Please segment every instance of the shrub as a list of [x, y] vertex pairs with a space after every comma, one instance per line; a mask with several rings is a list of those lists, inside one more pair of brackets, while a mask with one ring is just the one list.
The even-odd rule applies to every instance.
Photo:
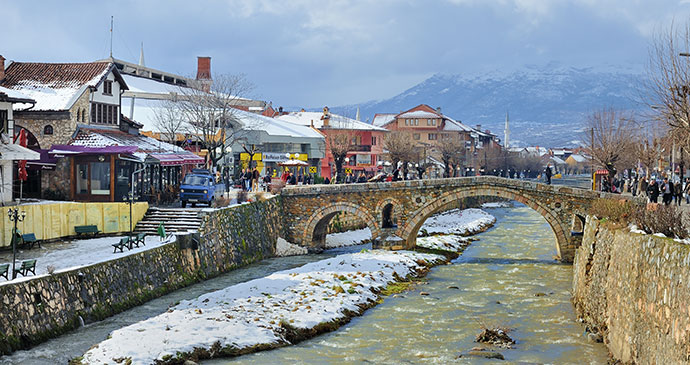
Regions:
[[56, 189], [55, 189], [48, 188], [43, 191], [43, 198], [49, 200], [60, 201], [64, 201], [68, 200], [67, 194], [64, 191]]
[[633, 223], [648, 234], [661, 233], [668, 237], [682, 239], [690, 237], [690, 233], [687, 225], [683, 218], [683, 212], [674, 205], [665, 206], [663, 205], [650, 205], [649, 209], [640, 209], [634, 212], [633, 217]]
[[237, 194], [237, 202], [238, 204], [247, 201], [248, 195], [248, 193], [244, 190], [240, 190]]
[[641, 208], [628, 201], [621, 201], [610, 199], [597, 199], [590, 209], [589, 213], [601, 219], [603, 218], [615, 224], [626, 226], [631, 222], [633, 213]]

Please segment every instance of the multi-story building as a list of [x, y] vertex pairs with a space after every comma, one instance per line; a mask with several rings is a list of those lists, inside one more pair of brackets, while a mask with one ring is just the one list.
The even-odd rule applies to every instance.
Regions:
[[284, 113], [276, 118], [288, 122], [311, 127], [319, 131], [325, 138], [325, 155], [320, 164], [320, 176], [330, 178], [337, 172], [331, 148], [331, 139], [339, 134], [345, 136], [349, 141], [343, 169], [352, 173], [359, 171], [375, 171], [383, 153], [383, 144], [384, 136], [389, 130], [343, 116], [331, 113], [326, 106], [323, 112], [308, 112], [304, 111]]

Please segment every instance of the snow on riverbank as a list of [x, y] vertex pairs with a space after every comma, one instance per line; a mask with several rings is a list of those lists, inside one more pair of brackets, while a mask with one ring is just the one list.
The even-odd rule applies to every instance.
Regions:
[[208, 352], [202, 357], [219, 356], [221, 349], [226, 356], [290, 344], [289, 338], [297, 332], [306, 337], [330, 328], [329, 324], [346, 321], [353, 313], [360, 313], [362, 309], [374, 305], [378, 297], [373, 291], [381, 290], [396, 278], [423, 272], [426, 265], [440, 263], [445, 259], [441, 256], [403, 251], [370, 251], [343, 255], [280, 272], [203, 295], [194, 300], [183, 302], [160, 315], [112, 332], [108, 339], [89, 350], [82, 359], [85, 364], [113, 363], [115, 359], [130, 358], [133, 364], [149, 364], [157, 360], [172, 360], [180, 353], [203, 353], [202, 348]]
[[482, 204], [481, 208], [511, 208], [512, 206], [511, 202], [503, 201], [501, 202], [490, 202]]
[[333, 248], [356, 245], [363, 243], [367, 241], [371, 240], [371, 232], [368, 227], [362, 229], [354, 230], [340, 233], [336, 233], [328, 234], [326, 238], [326, 248]]
[[471, 240], [470, 238], [454, 235], [433, 235], [435, 236], [422, 237], [418, 237], [416, 241], [416, 246], [429, 249], [440, 250], [454, 252], [460, 252], [470, 244]]
[[495, 217], [479, 209], [473, 208], [461, 210], [457, 208], [449, 211], [435, 215], [429, 218], [420, 229], [420, 236], [425, 236], [424, 231], [428, 234], [450, 234], [469, 235], [481, 232], [496, 221]]

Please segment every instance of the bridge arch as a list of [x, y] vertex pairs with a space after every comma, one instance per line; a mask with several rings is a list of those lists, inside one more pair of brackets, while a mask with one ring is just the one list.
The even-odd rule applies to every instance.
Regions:
[[455, 203], [463, 198], [481, 196], [491, 196], [504, 198], [520, 202], [535, 210], [545, 219], [552, 229], [556, 237], [556, 249], [560, 258], [569, 258], [573, 254], [569, 239], [570, 233], [562, 220], [554, 213], [564, 208], [565, 202], [556, 200], [549, 205], [545, 202], [520, 191], [498, 186], [476, 186], [474, 187], [464, 187], [446, 192], [429, 201], [410, 216], [400, 228], [400, 237], [407, 239], [407, 247], [414, 247], [419, 230], [426, 220], [434, 214], [457, 207]]
[[326, 237], [329, 221], [339, 212], [345, 212], [355, 214], [365, 222], [371, 232], [372, 240], [380, 236], [380, 226], [375, 218], [363, 208], [356, 204], [344, 202], [333, 203], [317, 210], [309, 216], [306, 222], [306, 228], [303, 234], [302, 241], [304, 244], [309, 245], [309, 249], [322, 250], [325, 246]]
[[402, 215], [402, 210], [403, 206], [397, 199], [393, 198], [387, 198], [378, 202], [375, 211], [376, 217], [379, 223], [381, 228], [396, 228], [401, 219]]

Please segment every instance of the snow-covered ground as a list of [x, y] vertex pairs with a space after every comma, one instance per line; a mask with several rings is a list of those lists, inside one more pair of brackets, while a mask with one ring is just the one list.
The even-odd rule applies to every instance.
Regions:
[[107, 339], [91, 349], [84, 355], [83, 362], [87, 364], [113, 363], [116, 358], [130, 358], [132, 364], [151, 364], [157, 359], [172, 358], [179, 352], [190, 352], [197, 348], [209, 349], [217, 342], [224, 348], [235, 351], [261, 345], [276, 346], [289, 343], [285, 336], [285, 328], [310, 329], [319, 325], [347, 318], [349, 312], [361, 312], [361, 306], [372, 305], [378, 298], [371, 290], [381, 290], [389, 283], [395, 281], [395, 275], [402, 277], [413, 274], [426, 263], [440, 263], [444, 259], [440, 256], [403, 251], [381, 251], [377, 250], [337, 256], [333, 258], [308, 264], [298, 268], [275, 273], [267, 277], [246, 282], [203, 295], [194, 300], [184, 301], [162, 314], [112, 332]]
[[490, 208], [488, 209], [495, 208], [508, 208], [512, 207], [512, 204], [509, 202], [503, 201], [501, 202], [490, 202], [482, 204], [481, 208]]
[[279, 237], [276, 244], [276, 251], [275, 255], [281, 257], [287, 256], [304, 255], [308, 253], [307, 249], [298, 245], [289, 242], [283, 238]]
[[365, 241], [371, 240], [371, 232], [369, 228], [364, 228], [362, 229], [354, 230], [345, 232], [328, 234], [326, 238], [326, 248], [332, 248], [356, 245], [363, 243]]
[[[123, 252], [118, 251], [114, 254], [112, 244], [118, 243], [123, 236], [117, 236], [71, 241], [60, 243], [43, 244], [43, 249], [36, 246], [30, 250], [18, 250], [16, 266], [20, 265], [22, 260], [36, 259], [36, 276], [49, 274], [49, 267], [56, 273], [115, 259], [147, 250], [175, 240], [175, 236], [171, 236], [167, 241], [161, 241], [159, 236], [146, 236], [145, 241], [145, 246], [135, 247], [130, 251], [125, 248]], [[0, 253], [0, 263], [12, 263], [12, 251]], [[29, 280], [35, 277], [31, 275], [26, 277], [19, 276], [14, 280], [0, 282], [1, 286], [9, 282], [13, 282]]]
[[480, 232], [488, 226], [492, 225], [497, 220], [493, 216], [479, 209], [473, 208], [461, 210], [457, 208], [449, 211], [435, 215], [429, 218], [420, 229], [420, 235], [424, 236], [424, 232], [431, 234], [450, 234], [469, 235]]
[[418, 237], [416, 241], [416, 246], [431, 249], [441, 250], [455, 252], [459, 252], [469, 245], [471, 241], [469, 238], [456, 235], [433, 235], [435, 236], [422, 237]]

